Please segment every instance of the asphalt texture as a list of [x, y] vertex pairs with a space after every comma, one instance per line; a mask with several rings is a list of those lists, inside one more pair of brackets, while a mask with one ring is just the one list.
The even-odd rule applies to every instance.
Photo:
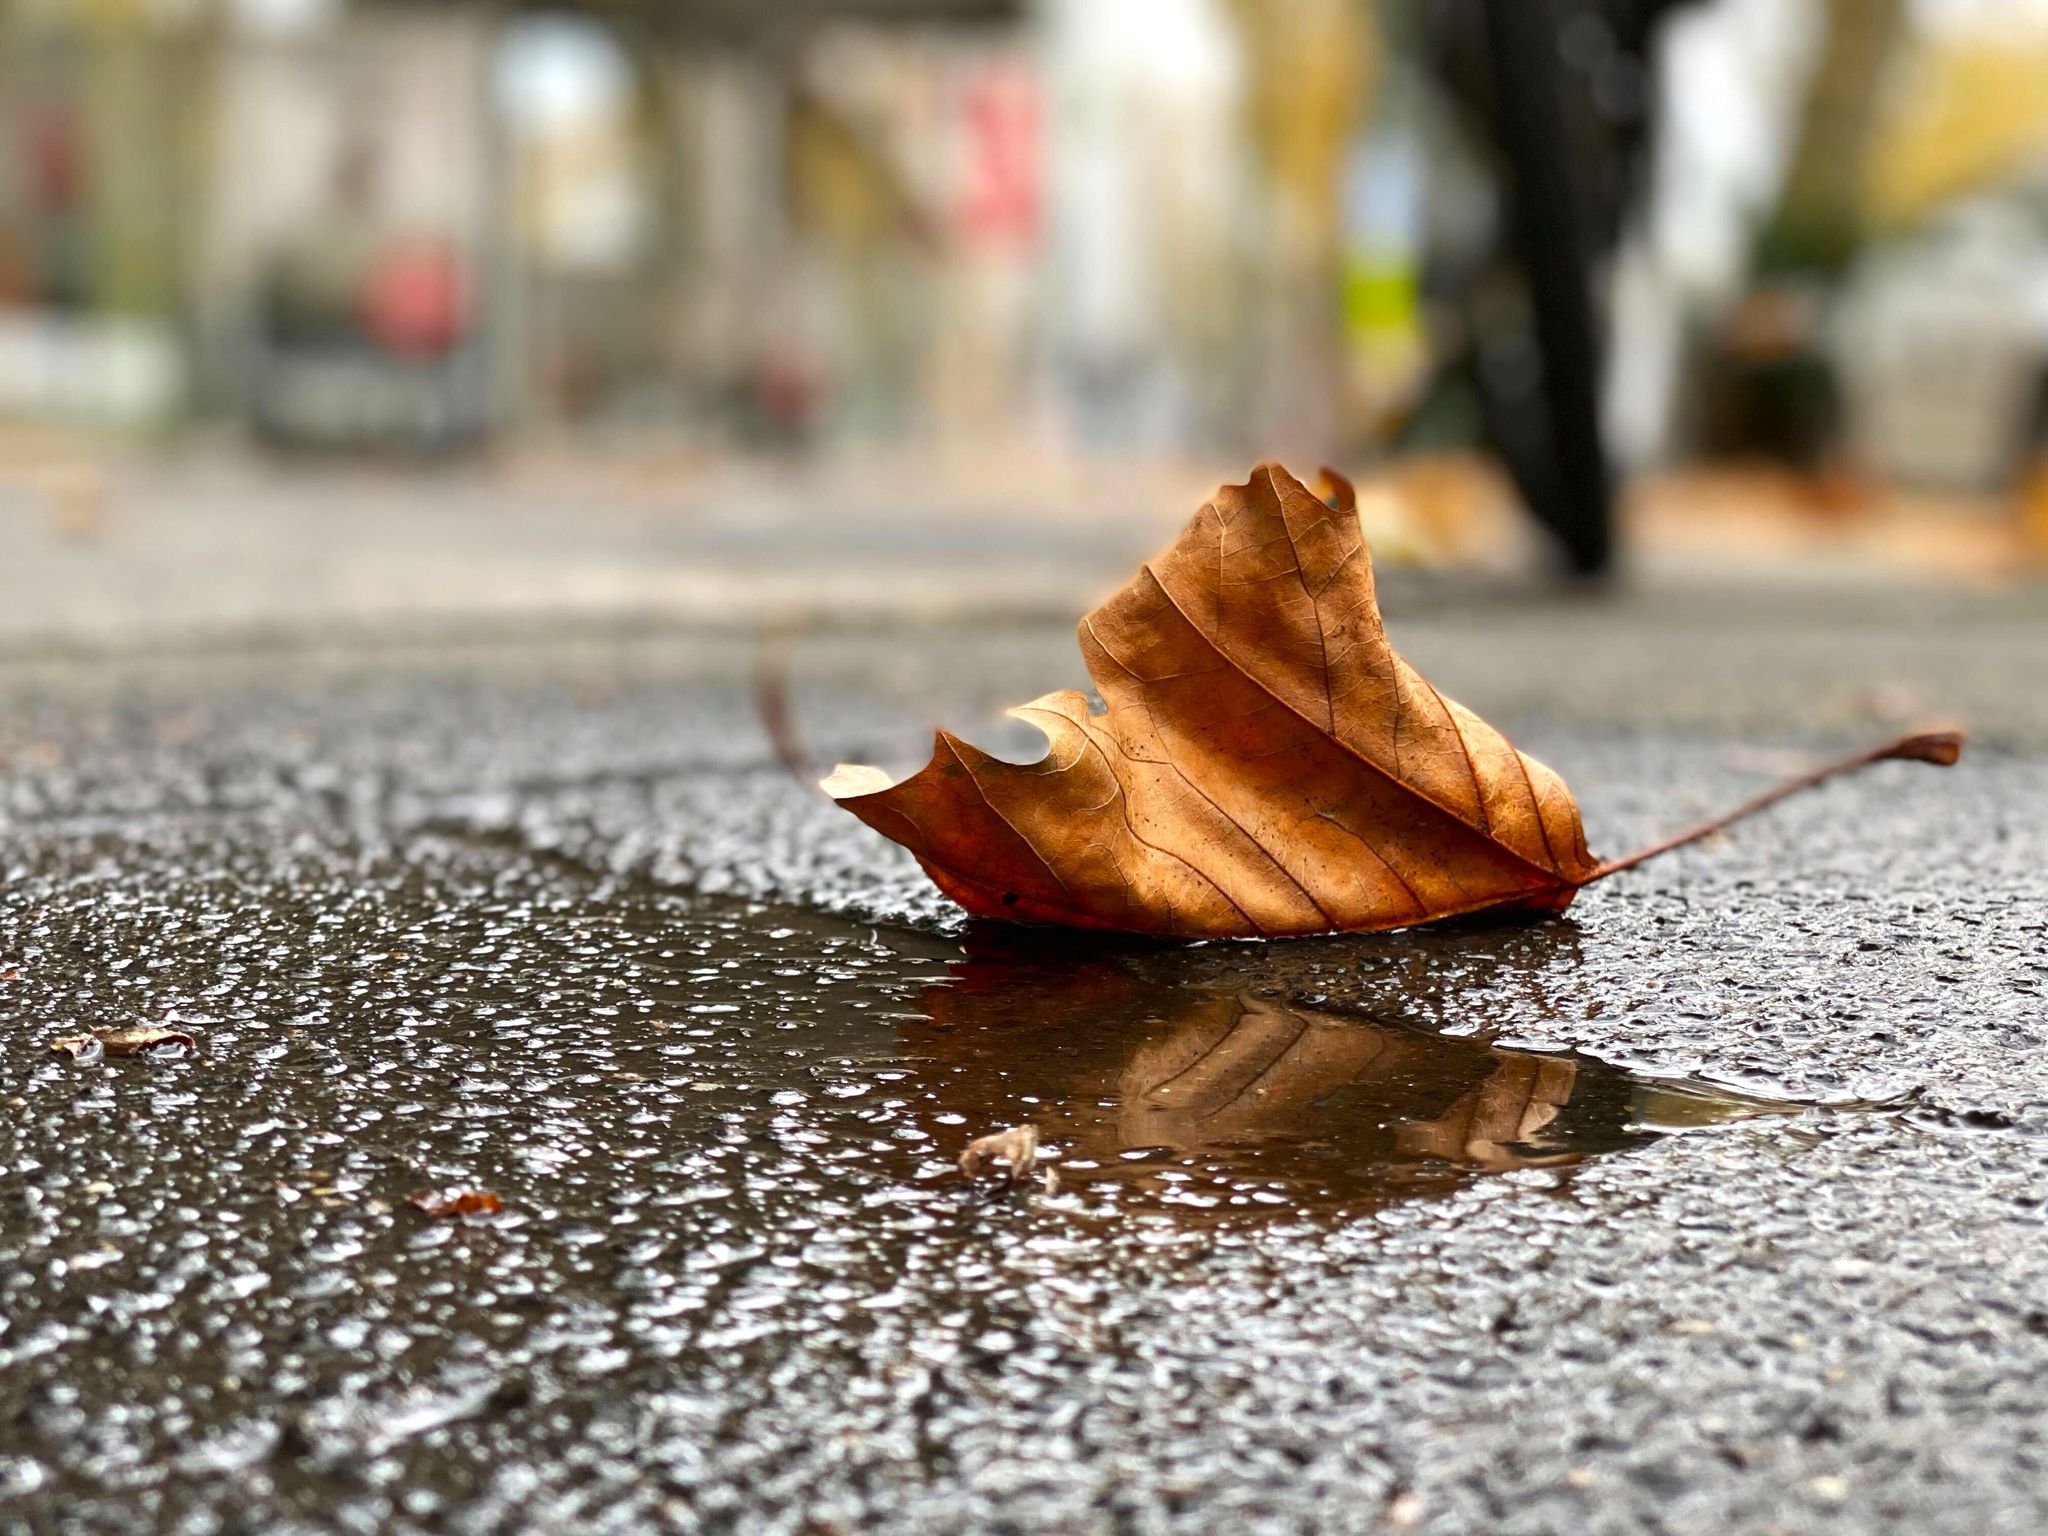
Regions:
[[[1874, 603], [1855, 613], [1754, 596], [1745, 608], [1412, 603], [1395, 636], [1442, 687], [1491, 715], [1574, 785], [1595, 851], [1613, 853], [1733, 801], [1805, 759], [1933, 711], [1964, 713], [1979, 735], [1956, 769], [1889, 764], [1586, 893], [1565, 918], [1361, 938], [1172, 949], [963, 927], [905, 858], [776, 767], [758, 721], [746, 644], [678, 635], [493, 647], [0, 664], [0, 1531], [1479, 1532], [2034, 1532], [2048, 1527], [2048, 760], [2047, 633], [2010, 612]], [[1079, 679], [1070, 634], [1033, 627], [807, 635], [791, 663], [794, 714], [817, 755], [914, 765], [936, 720], [1019, 756], [1031, 743], [992, 710]], [[1029, 1120], [1045, 1135], [1044, 1178], [970, 1186], [952, 1166], [970, 1136]], [[95, 1062], [52, 1051], [55, 1038], [140, 1022], [188, 1031], [193, 1047]], [[412, 1195], [488, 1189], [501, 1211], [434, 1217]]]

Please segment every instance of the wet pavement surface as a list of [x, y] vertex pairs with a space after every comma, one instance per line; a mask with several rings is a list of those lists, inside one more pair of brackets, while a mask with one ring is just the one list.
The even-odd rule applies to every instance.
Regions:
[[[2048, 1527], [2048, 827], [2037, 706], [2017, 707], [1949, 774], [1892, 764], [1585, 895], [1565, 919], [1339, 940], [1166, 949], [961, 926], [903, 856], [772, 766], [737, 647], [655, 640], [554, 652], [12, 669], [0, 685], [0, 1529], [31, 1531], [2014, 1531]], [[1752, 714], [1687, 713], [1684, 668], [1655, 700], [1602, 713], [1584, 679], [1503, 676], [1497, 647], [1423, 625], [1415, 659], [1566, 774], [1598, 851], [1614, 851], [1731, 801], [1857, 725], [1848, 699], [1766, 731], [1797, 657], [1744, 693]], [[933, 719], [1028, 755], [988, 709], [1070, 681], [1071, 641], [1040, 632], [817, 642], [798, 669], [798, 712], [819, 755], [916, 762]], [[1046, 1158], [1027, 1181], [969, 1185], [953, 1162], [971, 1136], [1030, 1121]], [[194, 1045], [84, 1062], [49, 1048], [60, 1036], [168, 1022]], [[497, 1212], [435, 1218], [409, 1197], [470, 1188], [499, 1196]]]

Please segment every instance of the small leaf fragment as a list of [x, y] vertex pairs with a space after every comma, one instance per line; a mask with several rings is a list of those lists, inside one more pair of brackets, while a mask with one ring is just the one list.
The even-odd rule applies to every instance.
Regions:
[[504, 1208], [501, 1198], [491, 1191], [464, 1187], [451, 1187], [440, 1189], [421, 1189], [407, 1197], [409, 1203], [424, 1214], [437, 1219], [476, 1215], [496, 1214]]
[[139, 1025], [98, 1028], [86, 1034], [61, 1038], [51, 1042], [51, 1050], [88, 1064], [104, 1057], [130, 1057], [165, 1048], [192, 1050], [197, 1043], [189, 1032], [164, 1026]]
[[972, 1180], [983, 1176], [1006, 1177], [1010, 1183], [1019, 1183], [1028, 1178], [1036, 1165], [1038, 1145], [1038, 1130], [1036, 1124], [1026, 1123], [976, 1138], [961, 1153], [958, 1162], [961, 1173]]

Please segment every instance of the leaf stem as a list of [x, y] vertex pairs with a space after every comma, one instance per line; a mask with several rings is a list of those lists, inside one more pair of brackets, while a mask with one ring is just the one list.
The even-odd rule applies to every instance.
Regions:
[[779, 762], [799, 783], [815, 788], [819, 775], [794, 721], [790, 700], [789, 675], [794, 644], [808, 623], [808, 615], [792, 609], [770, 618], [761, 629], [754, 674], [754, 699], [757, 716]]
[[1668, 838], [1598, 866], [1581, 884], [1590, 884], [1707, 837], [1786, 798], [1815, 787], [1831, 779], [1885, 760], [1921, 761], [1940, 766], [1954, 765], [1960, 755], [1964, 738], [1959, 730], [1945, 730], [1912, 733], [1875, 747], [1826, 763], [1756, 796], [1732, 810]]

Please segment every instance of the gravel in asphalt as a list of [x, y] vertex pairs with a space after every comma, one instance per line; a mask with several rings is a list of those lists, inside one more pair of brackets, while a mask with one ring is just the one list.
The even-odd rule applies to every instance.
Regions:
[[[2048, 1257], [2041, 1186], [2048, 1124], [2048, 783], [2035, 637], [1826, 626], [1789, 615], [1726, 635], [1563, 608], [1500, 618], [1449, 611], [1396, 630], [1420, 665], [1566, 774], [1597, 852], [1617, 850], [1739, 798], [1807, 752], [1958, 698], [1989, 713], [1983, 741], [1951, 772], [1891, 764], [1586, 894], [1563, 920], [1284, 944], [1160, 949], [961, 928], [904, 856], [779, 772], [755, 721], [745, 648], [707, 639], [0, 667], [0, 1530], [835, 1531], [2035, 1532], [2048, 1524]], [[815, 636], [799, 649], [795, 702], [818, 755], [912, 763], [933, 720], [1025, 752], [989, 710], [1075, 679], [1064, 628]], [[1054, 1186], [969, 1187], [950, 1166], [970, 1135], [1027, 1120], [1043, 1128]], [[86, 1064], [48, 1049], [81, 1029], [169, 1020], [194, 1048]], [[501, 1213], [434, 1220], [407, 1203], [418, 1189], [491, 1189]]]

